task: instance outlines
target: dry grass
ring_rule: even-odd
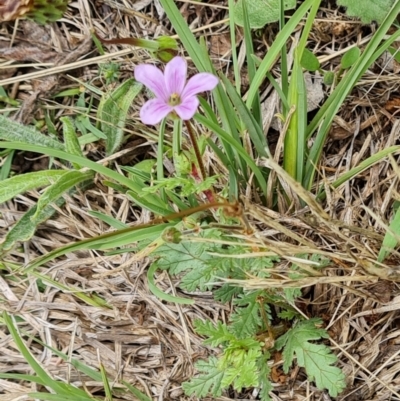
[[[399,142],[399,64],[387,59],[372,67],[355,88],[338,115],[319,170],[320,181],[326,183],[327,197],[323,209],[309,198],[310,208],[286,211],[283,199],[279,211],[264,208],[249,200],[243,206],[255,233],[246,240],[281,256],[281,263],[275,267],[274,278],[269,280],[249,279],[241,284],[248,288],[282,288],[290,286],[303,287],[303,296],[295,305],[303,315],[322,317],[331,336],[331,343],[347,376],[348,390],[336,399],[350,401],[369,400],[377,401],[400,400],[400,326],[397,312],[400,308],[398,254],[390,258],[390,265],[377,269],[374,264],[387,225],[391,218],[393,199],[399,199],[397,162],[388,160],[377,164],[337,190],[329,190],[329,183],[370,155]],[[95,292],[106,300],[110,308],[89,306],[78,299],[73,292],[62,292],[50,285],[41,288],[34,278],[6,280],[0,275],[1,309],[26,320],[21,327],[44,342],[94,367],[101,362],[116,381],[123,377],[155,400],[186,400],[179,385],[194,373],[193,362],[214,352],[203,346],[201,338],[193,331],[193,320],[199,318],[226,321],[231,307],[216,303],[210,293],[194,294],[195,306],[167,305],[150,293],[145,273],[148,260],[139,260],[132,254],[107,256],[95,251],[81,251],[54,262],[45,272],[48,276],[62,284],[88,294]],[[105,91],[110,90],[99,77],[99,63],[109,59],[119,64],[122,72],[119,80],[131,77],[134,65],[150,60],[147,53],[137,49],[108,46],[106,55],[98,56],[88,36],[91,28],[104,38],[143,36],[152,38],[172,32],[157,0],[126,1],[119,3],[109,0],[94,3],[79,0],[70,5],[68,12],[60,23],[42,28],[25,21],[0,26],[0,83],[11,97],[24,101],[20,108],[6,108],[25,123],[43,119],[46,113],[51,113],[59,130],[59,116],[72,115],[78,111],[70,98],[52,98],[55,93],[77,86],[77,82],[87,82]],[[125,197],[105,188],[99,180],[95,187],[70,199],[54,218],[43,224],[30,241],[11,251],[3,259],[7,267],[29,262],[39,255],[76,240],[103,234],[109,228],[89,214],[90,210],[100,211],[126,223],[147,223],[153,216],[134,207]],[[356,22],[348,20],[327,2],[327,7],[321,11],[315,24],[309,46],[320,58],[326,70],[337,68],[340,55],[352,45],[364,43],[372,31]],[[226,2],[215,0],[199,7],[191,1],[180,2],[181,10],[192,30],[206,36],[215,65],[231,74]],[[112,158],[117,165],[131,164],[155,154],[154,139],[158,133],[142,126],[138,119],[139,102],[133,105],[126,147]],[[328,396],[313,387],[301,370],[294,369],[288,377],[281,375],[274,388],[274,400],[330,400]],[[31,342],[30,350],[52,375],[86,387],[93,395],[102,390],[102,384],[91,382],[45,349]],[[3,328],[0,332],[0,372],[30,373],[30,369]],[[35,202],[39,194],[33,191],[1,205],[0,236]],[[0,380],[0,400],[12,400],[14,395],[34,390],[34,385]],[[310,264],[295,259],[300,254],[316,253],[330,257],[330,265],[317,275]],[[26,154],[16,157],[14,171],[23,172],[44,168],[46,161]],[[294,260],[298,261],[303,269],[315,274],[299,282],[287,277],[287,264]],[[256,53],[262,55],[274,36],[274,27],[268,27],[256,44]],[[164,271],[157,278],[157,284],[165,291],[174,292],[176,287]],[[307,196],[277,169],[282,182],[293,190],[294,198]],[[254,399],[251,393],[241,394],[230,393],[219,399]],[[90,145],[88,151],[98,160],[102,159],[104,149]],[[208,164],[222,174],[225,168],[209,154]],[[277,143],[279,134],[273,129],[268,133],[272,147]],[[238,53],[244,55],[242,42]],[[283,361],[276,361],[278,370]]]

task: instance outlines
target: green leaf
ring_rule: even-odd
[[[221,287],[214,291],[214,297],[215,299],[221,301],[219,302],[225,303],[229,302],[233,297],[239,294],[243,291],[239,286],[234,286],[229,284],[225,284],[221,286]]]
[[[364,24],[369,24],[374,21],[381,23],[385,18],[388,14],[392,6],[395,2],[395,0],[364,0],[359,2],[352,0],[337,0],[338,5],[346,7],[347,15],[360,18]]]
[[[134,79],[129,79],[112,92],[104,95],[98,110],[98,118],[101,122],[101,128],[103,132],[107,137],[106,142],[106,152],[108,156],[112,154],[122,145],[125,124],[129,108],[143,86],[135,82]]]
[[[222,393],[222,381],[225,375],[225,371],[221,371],[218,367],[218,360],[214,357],[210,357],[209,361],[201,361],[197,362],[195,366],[197,370],[205,373],[202,373],[196,377],[192,378],[189,382],[185,382],[181,385],[184,391],[187,396],[194,395],[198,397],[204,397],[211,393],[214,397],[219,397]]]
[[[13,150],[9,151],[7,150],[4,152],[0,152],[1,157],[4,157],[3,162],[0,168],[0,182],[5,180],[6,179],[10,176],[11,169],[15,151]]]
[[[208,320],[204,321],[200,320],[195,320],[195,329],[197,333],[208,338],[202,342],[206,345],[211,345],[212,347],[216,347],[224,343],[235,339],[235,336],[229,332],[227,325],[219,321],[217,322],[216,327],[212,322]]]
[[[42,382],[46,383],[47,386],[51,387],[54,391],[62,393],[64,389],[61,384],[56,381],[54,381],[51,377],[41,366],[30,352],[22,339],[22,337],[14,323],[11,317],[5,312],[3,312],[2,316],[5,323],[10,333],[10,334],[23,358],[27,361],[36,374]]]
[[[174,211],[169,208],[168,204],[163,204],[161,198],[155,195],[151,194],[146,195],[142,196],[139,195],[133,191],[127,191],[126,193],[131,200],[136,204],[143,208],[149,210],[157,215],[165,216],[172,213]]]
[[[232,384],[236,390],[240,390],[244,387],[256,387],[259,385],[258,378],[258,371],[257,360],[263,355],[261,350],[262,344],[258,341],[254,340],[251,338],[247,338],[247,339],[231,341],[230,345],[226,349],[220,359],[219,364],[220,369],[225,371],[226,373],[222,381],[223,387],[227,387]]]
[[[49,205],[56,200],[66,192],[76,185],[82,182],[92,179],[94,175],[91,171],[83,173],[79,171],[67,171],[65,175],[60,176],[55,183],[54,183],[46,189],[39,199],[37,203],[37,208],[35,213],[32,217],[32,223],[37,224],[36,219],[40,218],[42,211]]]
[[[180,243],[176,244],[169,243],[162,246],[153,253],[153,256],[158,257],[157,266],[161,269],[168,269],[170,274],[176,275],[186,270],[191,270],[204,269],[208,260],[213,258],[208,254],[209,244],[203,242],[187,241],[181,241]],[[201,236],[210,238],[210,234],[205,234],[202,232]]]
[[[68,117],[61,117],[60,120],[63,124],[63,133],[66,151],[69,153],[79,156],[84,156],[80,146],[78,138],[76,134],[72,120]],[[72,163],[75,169],[79,169],[83,167],[76,163]]]
[[[82,396],[78,396],[74,394],[68,395],[63,393],[61,394],[42,393],[40,392],[33,392],[28,394],[31,398],[32,399],[36,399],[46,401],[96,401],[100,399],[91,397],[87,394]]]
[[[320,63],[318,59],[311,51],[306,48],[305,48],[302,55],[301,60],[301,66],[305,69],[312,72],[317,71],[320,67]]]
[[[262,291],[255,291],[248,294],[242,294],[233,302],[236,306],[234,314],[232,312],[230,319],[232,323],[231,327],[233,331],[238,338],[244,338],[255,335],[262,325],[262,321],[260,313],[260,304],[256,301]]]
[[[124,246],[138,241],[142,241],[148,239],[153,240],[161,235],[163,230],[171,225],[171,223],[161,223],[163,224],[153,225],[147,227],[135,226],[131,226],[127,228],[103,234],[96,237],[74,242],[63,247],[57,249],[35,259],[25,268],[24,272],[27,273],[32,271],[43,264],[57,257],[64,255],[69,252],[73,252],[82,249],[97,249],[101,250]]]
[[[41,133],[35,129],[31,127],[25,126],[14,121],[8,118],[3,115],[0,115],[0,139],[7,141],[21,142],[26,144],[37,145],[55,149],[64,150],[64,145],[61,143]]]
[[[270,358],[270,354],[266,351],[259,359],[258,357],[257,363],[259,371],[259,384],[261,388],[260,397],[261,401],[270,401],[271,397],[269,396],[269,392],[273,390],[273,387],[269,377],[271,369],[268,364]]]
[[[329,337],[326,331],[322,329],[316,328],[316,324],[321,324],[321,319],[309,319],[311,320],[301,322],[287,332],[276,341],[276,347],[278,350],[284,348],[282,356],[284,361],[283,368],[285,373],[288,373],[291,365],[296,355],[298,365],[304,367],[310,380],[315,380],[316,384],[319,389],[327,389],[332,397],[336,397],[346,386],[344,374],[340,369],[332,365],[337,362],[337,358],[327,346],[320,344],[316,344],[309,342],[311,341]]]
[[[249,22],[252,29],[262,28],[269,23],[278,21],[280,16],[279,13],[279,4],[281,0],[246,0],[247,9]],[[243,6],[242,4],[243,0],[239,0],[236,4],[234,11],[235,23],[241,26],[244,26]],[[296,7],[296,0],[284,0],[284,9],[287,10],[292,9]]]
[[[67,173],[67,171],[59,170],[47,170],[45,171],[33,172],[15,176],[0,182],[0,204],[16,196],[29,190],[47,186],[52,184],[61,177]]]
[[[349,68],[356,63],[360,56],[361,52],[360,48],[356,47],[352,47],[354,48],[349,49],[343,56],[341,60],[341,68],[343,69],[347,69]]]
[[[54,208],[50,205],[46,206],[36,218],[35,221],[32,221],[32,216],[36,213],[37,204],[24,214],[7,234],[4,242],[0,246],[0,251],[6,251],[12,248],[16,242],[29,240],[34,234],[36,230],[37,225],[44,221],[48,219],[56,212]],[[59,207],[61,207],[65,202],[64,198],[61,197],[53,203]]]
[[[385,235],[378,257],[378,262],[382,262],[397,245],[399,241],[400,233],[400,208],[398,208],[392,221],[389,226],[389,230],[385,234]]]
[[[332,71],[328,71],[324,73],[323,80],[324,84],[328,86],[332,85],[334,81],[335,77],[335,73]]]

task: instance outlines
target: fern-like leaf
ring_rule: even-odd
[[[283,369],[285,373],[288,373],[290,367],[296,355],[298,365],[305,368],[310,380],[314,380],[319,389],[327,389],[332,397],[336,397],[345,387],[345,377],[341,370],[333,365],[337,361],[337,357],[331,352],[330,348],[324,345],[311,343],[311,341],[329,337],[326,331],[315,326],[322,322],[318,319],[311,319],[308,321],[300,322],[277,340],[276,347],[278,350],[284,348],[282,356],[284,360]]]
[[[234,302],[236,308],[235,312],[231,314],[232,330],[238,338],[244,338],[254,336],[262,326],[262,321],[260,313],[260,305],[257,301],[257,299],[263,291],[257,291],[240,295]]]
[[[188,382],[183,382],[182,387],[185,392],[189,396],[193,394],[198,397],[204,397],[210,394],[216,397],[221,396],[223,388],[222,385],[222,381],[224,377],[226,372],[218,368],[218,359],[214,357],[210,357],[209,361],[201,361],[197,362],[195,366],[197,370],[203,373],[193,378]]]
[[[208,338],[202,342],[206,345],[211,345],[212,347],[216,347],[224,343],[235,339],[234,335],[230,333],[227,326],[221,322],[217,322],[216,326],[210,321],[195,320],[195,329],[197,333]]]
[[[260,397],[261,401],[270,401],[271,397],[269,396],[269,392],[273,389],[271,381],[269,379],[270,372],[271,370],[269,366],[268,367],[268,362],[270,358],[270,354],[266,351],[257,361],[258,368],[259,372],[259,385],[261,389],[260,392]]]

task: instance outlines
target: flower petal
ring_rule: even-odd
[[[180,105],[174,107],[174,110],[182,120],[187,120],[191,119],[194,115],[199,105],[199,101],[197,97],[195,96],[191,96],[193,97],[186,97],[182,102]]]
[[[187,68],[187,64],[185,59],[181,57],[174,57],[166,66],[164,74],[165,84],[169,95],[175,93],[179,95],[181,94],[184,88],[186,81]]]
[[[186,97],[191,97],[199,93],[206,91],[212,90],[217,86],[218,82],[218,78],[212,74],[208,73],[199,73],[190,78],[182,93],[181,97],[182,103]]]
[[[134,74],[136,81],[143,83],[147,87],[154,93],[156,97],[161,99],[166,102],[169,98],[165,85],[164,80],[164,76],[160,69],[152,65],[147,65],[143,64],[135,67]]]
[[[160,99],[151,99],[145,103],[142,107],[140,111],[140,117],[142,122],[147,125],[156,125],[171,112],[173,108]]]

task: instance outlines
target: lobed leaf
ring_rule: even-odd
[[[215,325],[210,321],[195,320],[195,329],[197,333],[208,338],[202,342],[206,345],[211,345],[212,347],[216,347],[224,343],[235,339],[235,336],[229,332],[227,325],[219,321]]]
[[[283,353],[283,358],[284,362],[283,367],[285,373],[287,373],[296,355],[298,365],[305,368],[310,380],[314,380],[319,389],[327,389],[332,397],[336,397],[346,386],[344,373],[337,367],[332,365],[337,362],[337,357],[333,354],[330,348],[324,345],[311,343],[311,341],[329,337],[325,330],[317,328],[316,325],[322,322],[318,319],[309,319],[311,320],[301,322],[287,332],[276,341],[276,349],[284,348]]]
[[[218,367],[218,359],[214,357],[210,357],[209,361],[201,361],[197,362],[195,366],[197,370],[201,372],[205,372],[193,378],[188,382],[185,382],[181,385],[187,396],[194,395],[198,397],[204,397],[211,393],[214,397],[219,397],[222,393],[223,386],[222,385],[222,381],[225,375],[225,371],[221,371]]]

